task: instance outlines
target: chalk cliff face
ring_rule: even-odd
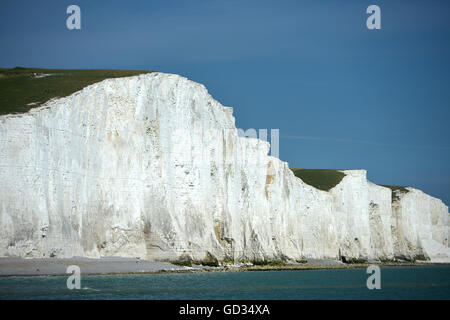
[[[42,257],[111,256],[141,257],[153,260],[175,260],[186,257],[198,260],[214,257],[220,260],[232,260],[360,257],[371,258],[414,257],[422,255],[441,261],[448,259],[448,208],[441,201],[412,188],[392,201],[391,190],[368,182],[365,170],[347,170],[342,181],[328,192],[316,189],[294,176],[286,163],[268,155],[268,142],[238,136],[231,108],[222,106],[210,96],[204,86],[175,75],[152,73],[135,77],[106,80],[88,87],[68,97],[54,100],[25,114],[0,116],[0,256]]]

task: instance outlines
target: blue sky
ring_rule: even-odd
[[[408,185],[419,188],[450,203],[450,151],[448,122],[450,118],[450,1],[422,0],[366,1],[362,0],[330,1],[247,1],[243,0],[165,1],[10,1],[1,0],[0,5],[0,67],[24,66],[56,68],[98,68],[149,69],[180,74],[205,85],[214,97],[223,104],[233,106],[238,128],[280,128],[280,157],[293,167],[314,168],[363,168],[368,170],[368,179],[379,184]],[[66,25],[66,8],[71,4],[80,5],[82,18],[81,30],[67,30]],[[381,6],[382,30],[366,29],[366,8],[372,4]]]

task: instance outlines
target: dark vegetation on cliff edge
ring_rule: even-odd
[[[346,174],[339,170],[329,169],[307,169],[291,168],[295,176],[299,178],[307,184],[324,191],[328,191],[340,183],[343,178]],[[382,186],[391,189],[392,195],[392,202],[400,200],[400,194],[405,193],[409,191],[406,186],[402,186],[380,185]]]
[[[291,168],[295,176],[299,178],[307,184],[324,191],[328,191],[334,187],[341,182],[345,175],[344,173],[338,170],[328,169],[309,169]]]
[[[392,202],[394,202],[400,200],[400,194],[404,193],[408,193],[410,191],[404,186],[398,186],[382,185],[383,187],[390,188],[392,193]]]
[[[108,78],[115,78],[133,76],[151,72],[153,71],[135,70],[96,70],[92,69],[88,70],[50,69],[26,68],[17,67],[10,69],[0,68],[0,115],[18,113],[23,113],[44,103],[53,98],[60,97],[64,97],[82,89],[87,86],[101,81]]]

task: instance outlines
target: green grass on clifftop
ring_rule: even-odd
[[[151,72],[142,70],[80,70],[58,69],[48,69],[26,68],[17,67],[12,69],[8,69],[0,68],[0,115],[14,113],[23,113],[42,104],[51,99],[57,97],[64,97],[82,89],[87,86],[101,81],[108,78],[128,77]]]
[[[295,176],[299,178],[307,184],[324,191],[328,191],[335,186],[341,182],[345,175],[343,172],[337,170],[329,169],[307,169],[291,168]]]

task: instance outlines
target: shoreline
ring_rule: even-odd
[[[192,267],[185,267],[165,262],[150,261],[137,258],[130,258],[108,257],[95,259],[91,258],[78,257],[61,259],[34,259],[12,258],[0,258],[0,278],[11,277],[28,277],[69,276],[73,273],[66,273],[67,267],[71,265],[76,265],[80,267],[82,276],[117,275],[167,274],[172,273],[244,272],[271,271],[296,271],[342,269],[357,269],[366,268],[370,265],[377,265],[381,267],[412,267],[444,265],[450,266],[450,263],[428,262],[386,262],[364,263],[345,264],[334,260],[320,259],[312,260],[305,263],[288,263],[284,265],[271,266],[269,265],[249,265],[210,267],[206,266],[196,265]]]

